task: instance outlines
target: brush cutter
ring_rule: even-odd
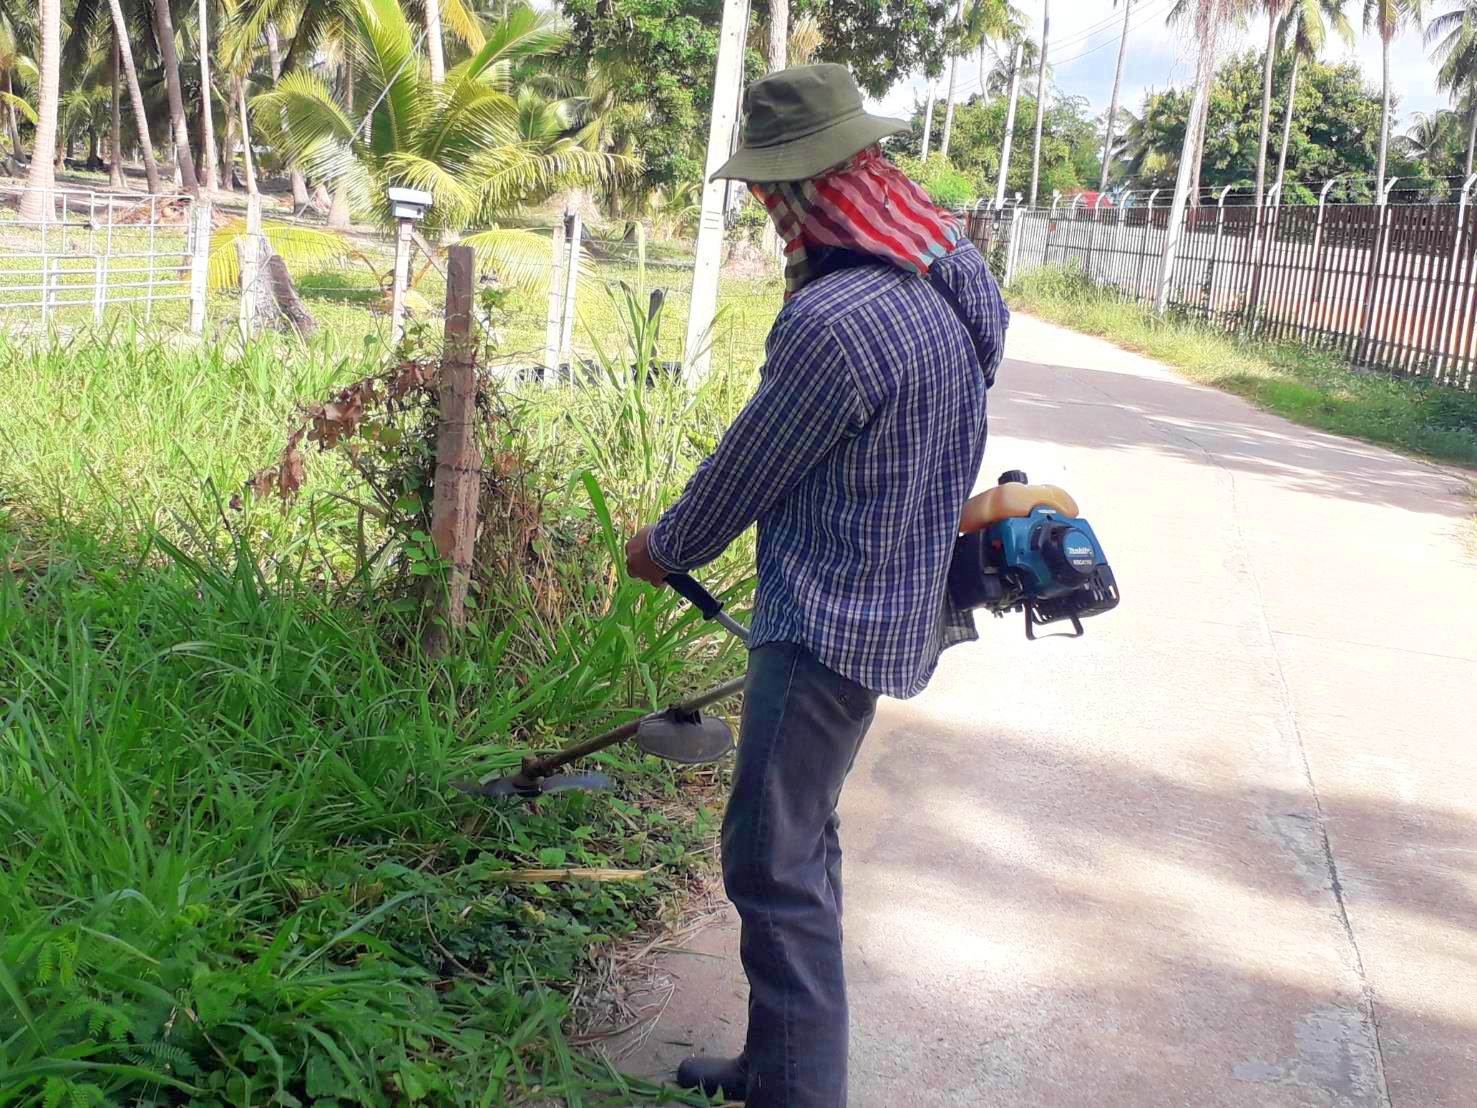
[[[525,757],[519,772],[484,782],[453,782],[455,788],[472,796],[534,798],[550,793],[572,790],[594,791],[611,788],[610,777],[599,772],[563,773],[557,771],[579,759],[629,739],[645,752],[679,764],[700,764],[718,761],[734,749],[733,731],[723,719],[703,714],[702,709],[741,692],[745,680],[739,677],[695,695],[686,700],[550,754]],[[748,642],[748,630],[723,611],[723,604],[687,573],[667,575],[666,583],[697,608],[705,620],[717,622],[742,642]]]

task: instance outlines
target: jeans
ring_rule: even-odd
[[[725,890],[741,916],[741,957],[750,987],[746,1049],[750,1108],[842,1108],[846,1101],[848,1018],[842,954],[841,852],[836,809],[842,786],[875,713],[877,695],[822,665],[808,650],[793,644],[774,642],[751,651],[733,787],[721,834]]]

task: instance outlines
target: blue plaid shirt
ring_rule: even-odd
[[[770,332],[760,387],[651,534],[650,555],[667,571],[690,570],[714,559],[752,523],[758,522],[758,584],[750,646],[784,641],[805,646],[826,666],[877,692],[905,698],[923,691],[945,646],[976,637],[971,613],[953,608],[946,597],[946,574],[962,506],[974,485],[986,441],[986,382],[1000,360],[1009,314],[987,265],[972,245],[964,244],[934,266],[956,295],[978,347],[955,311],[926,279],[879,263],[853,266],[814,280],[786,303]],[[977,349],[991,361],[982,367]]]

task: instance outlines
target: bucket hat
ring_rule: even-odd
[[[911,129],[903,120],[871,115],[865,111],[860,90],[845,66],[830,63],[784,69],[754,82],[745,91],[742,105],[743,119],[738,150],[711,178],[759,182],[788,182],[813,178],[890,134]]]

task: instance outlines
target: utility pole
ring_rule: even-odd
[[[708,373],[710,355],[710,329],[716,313],[720,260],[724,230],[724,209],[728,183],[710,179],[731,154],[743,72],[743,52],[749,14],[748,0],[725,0],[713,88],[712,108],[684,357],[684,378],[693,385]]]
[[[1005,200],[1007,177],[1012,154],[1013,136],[1023,60],[1024,41],[1017,41],[1013,56],[1009,100],[1002,151],[995,198],[995,208],[1002,208]]]
[[[1037,87],[1037,110],[1035,126],[1032,177],[1029,196],[1029,206],[1035,207],[1038,195],[1041,144],[1045,105],[1045,79],[1047,66],[1049,26],[1049,0],[1043,0],[1043,23]]]

